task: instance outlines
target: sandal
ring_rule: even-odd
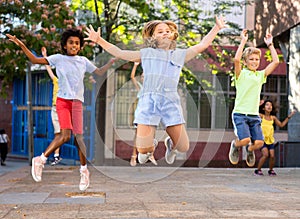
[[[154,165],[158,165],[156,160],[155,159],[154,154],[153,156],[153,152],[152,154],[149,158],[149,159]]]
[[[136,158],[137,156],[136,155],[132,155],[131,157],[130,164],[132,166],[136,166],[137,162],[136,164]]]

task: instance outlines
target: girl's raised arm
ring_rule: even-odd
[[[223,17],[222,16],[218,17],[220,18],[216,17],[216,23],[215,25],[205,37],[201,40],[199,44],[193,46],[187,49],[187,53],[186,55],[185,62],[189,61],[190,60],[203,51],[208,48],[208,47],[212,42],[216,36],[219,31],[220,30],[226,26],[226,23]]]
[[[140,88],[138,85],[137,81],[135,77],[136,70],[138,65],[139,65],[139,62],[135,62],[131,72],[131,79],[135,87],[139,92]]]
[[[53,80],[56,76],[54,74],[50,66],[48,65],[46,65],[46,69],[50,78]],[[41,47],[43,48],[41,49],[43,57],[47,57],[47,51],[45,47]]]
[[[6,35],[9,39],[9,40],[13,42],[22,49],[26,56],[27,56],[31,63],[36,64],[44,64],[48,65],[49,64],[46,58],[39,58],[34,55],[26,46],[23,42],[14,36],[10,35],[11,34],[6,34]]]
[[[101,46],[104,50],[111,54],[111,55],[124,60],[135,62],[140,62],[140,57],[141,59],[140,52],[141,51],[123,50],[116,46],[108,42],[100,36],[100,28],[98,28],[97,33],[91,25],[83,32],[88,36],[84,39],[87,40],[89,40],[95,42]]]
[[[296,113],[296,111],[292,111],[282,122],[275,116],[273,116],[274,121],[277,126],[281,128],[285,126],[288,122],[291,117]]]

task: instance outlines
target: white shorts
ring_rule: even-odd
[[[52,106],[51,111],[51,117],[54,130],[54,134],[60,133],[60,126],[58,116],[56,109],[56,106]]]

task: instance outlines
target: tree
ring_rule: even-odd
[[[162,20],[170,19],[176,22],[179,28],[180,36],[179,41],[182,46],[190,46],[199,42],[203,36],[205,36],[214,24],[215,20],[215,15],[227,15],[232,13],[232,7],[239,8],[242,14],[242,8],[250,1],[231,0],[233,1],[217,0],[210,2],[203,0],[186,1],[176,0],[114,0],[110,1],[106,0],[102,1],[90,0],[73,0],[70,7],[75,11],[81,11],[80,22],[84,22],[87,24],[91,24],[95,27],[101,27],[103,38],[113,43],[121,43],[130,47],[142,43],[141,36],[141,30],[146,22],[157,19]],[[231,29],[231,34],[222,32],[231,43],[235,43],[235,37],[239,32],[240,27],[233,22],[227,22]],[[219,43],[221,38],[217,37],[216,41]],[[228,55],[227,51],[222,54]]]
[[[12,84],[14,77],[22,77],[26,74],[27,58],[21,49],[9,41],[4,34],[9,33],[18,37],[37,55],[41,55],[40,51],[42,46],[46,47],[48,51],[48,54],[61,53],[60,38],[63,29],[70,27],[75,27],[75,21],[74,14],[69,7],[64,1],[56,0],[47,0],[41,1],[35,0],[29,1],[11,0],[9,1],[0,1],[0,23],[1,27],[0,36],[0,49],[2,52],[0,55],[0,76],[2,83],[2,87],[0,91],[1,96],[6,96],[6,89]],[[88,47],[84,47],[83,54],[88,57],[92,57],[92,47],[86,46]]]

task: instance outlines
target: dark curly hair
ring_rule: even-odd
[[[271,100],[268,99],[264,101],[263,104],[262,103],[259,107],[259,113],[264,114],[265,114],[265,110],[264,109],[267,102],[270,102],[272,105],[272,112],[271,110],[270,115],[274,115],[275,117],[277,110],[276,112],[276,108],[275,106]]]
[[[78,37],[80,40],[80,48],[82,48],[84,43],[84,38],[82,32],[80,30],[76,29],[72,28],[74,29],[67,29],[67,30],[63,32],[61,39],[61,48],[64,53],[67,54],[67,50],[64,48],[67,43],[68,38],[71,37]]]

